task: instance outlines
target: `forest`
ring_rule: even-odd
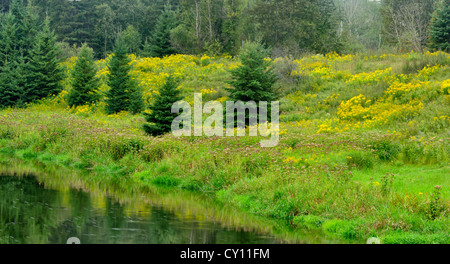
[[[34,168],[30,174],[48,170],[70,171],[77,176],[65,177],[63,172],[53,176],[67,186],[81,186],[88,193],[103,192],[120,196],[148,194],[170,197],[169,207],[186,202],[180,197],[194,195],[196,211],[208,202],[225,209],[214,213],[218,222],[231,222],[244,225],[246,218],[227,213],[229,209],[282,224],[272,227],[264,223],[262,228],[281,241],[299,243],[298,237],[306,230],[326,242],[336,238],[341,243],[363,243],[374,237],[386,244],[448,244],[450,220],[449,134],[450,120],[450,0],[90,0],[0,0],[0,174],[14,174],[12,164]],[[260,147],[261,136],[211,136],[201,129],[200,134],[179,137],[171,132],[173,121],[178,115],[171,111],[174,104],[181,100],[192,106],[196,100],[194,94],[201,94],[202,108],[209,102],[279,102],[279,144],[271,148]],[[40,223],[27,222],[29,204],[18,206],[20,212],[1,211],[0,243],[27,243],[25,231],[34,229],[29,236],[40,243],[55,241],[50,235],[65,228],[52,218],[59,214],[44,215],[56,225],[49,229]],[[35,180],[20,181],[7,179],[0,195],[6,206],[20,198],[20,183],[29,188]],[[9,230],[13,217],[17,217],[27,228],[16,238]],[[68,192],[62,192],[60,196],[36,187],[57,204]],[[170,228],[171,241],[186,241],[190,234],[183,234],[182,239]],[[88,218],[83,215],[80,226],[89,227]],[[265,123],[272,128],[276,121],[268,119]],[[89,208],[107,208],[90,203]],[[108,219],[105,227],[115,226]],[[96,197],[84,200],[106,200]],[[217,121],[213,128],[222,128]],[[250,125],[243,130],[250,132]]]
[[[161,56],[173,53],[214,55],[226,53],[232,55],[236,55],[244,41],[260,41],[272,49],[272,56],[299,56],[310,53],[327,53],[333,51],[340,53],[354,53],[360,51],[387,48],[397,51],[421,51],[430,44],[428,30],[429,23],[440,1],[430,0],[385,0],[381,1],[369,0],[283,0],[279,1],[259,0],[84,0],[77,1],[51,0],[35,0],[30,2],[30,13],[34,24],[40,25],[47,16],[50,21],[50,26],[65,49],[64,57],[74,56],[74,49],[86,43],[95,50],[95,58],[105,58],[113,49],[115,41],[121,35],[125,38],[130,52],[143,56]],[[170,42],[170,48],[161,55],[152,48],[161,36]],[[0,12],[8,13],[12,0],[0,0]]]

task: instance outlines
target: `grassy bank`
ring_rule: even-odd
[[[21,110],[7,109],[0,112],[0,152],[24,160],[34,160],[71,169],[96,172],[91,175],[111,188],[161,188],[197,192],[217,203],[264,217],[281,219],[297,230],[316,229],[337,237],[362,241],[374,236],[381,238],[384,243],[449,243],[450,181],[448,133],[450,124],[450,98],[448,92],[450,71],[448,54],[434,54],[318,56],[309,57],[301,60],[278,59],[274,62],[280,75],[281,107],[281,142],[276,148],[260,148],[260,137],[187,137],[177,138],[170,135],[154,138],[145,135],[141,128],[144,121],[143,117],[124,114],[110,116],[103,114],[101,102],[98,106],[70,109],[64,103],[64,94]],[[226,95],[223,90],[229,75],[223,73],[235,63],[228,58],[189,58],[185,62],[154,65],[148,60],[136,61],[144,64],[134,69],[142,85],[148,80],[177,69],[184,80],[182,84],[188,101],[193,91],[203,91],[208,99],[223,99]],[[147,100],[151,100],[152,86],[146,85]],[[102,75],[102,62],[98,62]]]

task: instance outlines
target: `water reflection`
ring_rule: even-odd
[[[225,228],[220,224],[194,214],[175,212],[166,210],[160,206],[150,204],[139,200],[132,203],[120,203],[113,198],[102,195],[96,195],[72,188],[53,189],[40,182],[32,175],[21,177],[0,175],[0,244],[30,244],[57,243],[64,244],[69,237],[79,237],[82,244],[126,244],[130,243],[147,244],[168,244],[175,243],[180,244],[195,243],[220,244],[224,243],[235,244],[265,243],[270,244],[281,242],[274,237],[253,232]]]

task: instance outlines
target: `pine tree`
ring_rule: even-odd
[[[11,106],[15,105],[19,96],[17,89],[17,84],[15,78],[12,76],[15,76],[14,68],[9,61],[5,61],[2,66],[0,70],[0,108]]]
[[[18,55],[17,46],[17,27],[15,21],[15,17],[10,12],[3,15],[0,25],[0,68],[8,62],[13,62]]]
[[[69,106],[79,106],[94,103],[99,99],[98,94],[99,82],[95,75],[96,75],[96,68],[94,62],[92,49],[87,46],[87,44],[83,44],[79,53],[72,75],[72,88],[69,93],[67,98]]]
[[[143,96],[142,88],[135,84],[134,86],[133,84],[134,89],[131,93],[130,95],[129,112],[133,114],[138,114],[140,113],[144,110],[145,106]]]
[[[17,20],[10,9],[10,11],[2,16],[0,27],[0,107],[13,106],[23,106],[25,101],[24,88],[25,80],[24,76],[26,76],[25,68],[26,58],[24,58],[23,53],[19,48],[18,41],[19,37],[18,32]]]
[[[154,57],[163,57],[167,55],[175,54],[175,50],[172,47],[170,41],[170,31],[177,26],[177,22],[175,14],[170,8],[171,7],[166,7],[164,11],[159,18],[157,22],[155,30],[152,36],[151,43],[151,55]]]
[[[130,94],[134,91],[133,82],[129,73],[131,69],[130,60],[127,55],[126,47],[122,41],[118,41],[116,45],[115,51],[112,57],[108,66],[109,72],[108,85],[110,86],[110,90],[107,93],[106,104],[106,113],[111,114],[118,113],[122,111],[128,111],[130,106]]]
[[[429,28],[430,36],[430,45],[433,50],[440,50],[450,52],[450,0],[442,0],[439,7],[434,14],[430,24],[430,30]]]
[[[127,48],[127,52],[130,53],[136,53],[140,50],[141,44],[141,37],[140,33],[136,30],[134,26],[130,25],[126,28],[126,29],[119,34],[119,37],[124,44]]]
[[[140,56],[143,57],[151,57],[152,54],[150,42],[149,42],[147,38],[144,42],[144,43],[143,47],[140,53]]]
[[[144,124],[144,129],[147,134],[154,136],[162,135],[171,131],[171,127],[173,120],[179,115],[171,112],[172,105],[178,101],[182,99],[179,88],[177,90],[178,83],[171,75],[166,79],[166,83],[159,89],[159,93],[156,97],[154,103],[148,108],[151,110],[151,114],[145,113],[145,120],[151,124]]]
[[[26,65],[28,72],[26,90],[26,98],[28,102],[30,102],[44,98],[48,96],[58,94],[62,89],[61,81],[64,77],[64,73],[63,69],[60,65],[60,61],[59,56],[61,51],[56,42],[56,38],[53,31],[50,30],[49,19],[46,18],[42,31],[37,34],[33,47],[30,53],[30,61]]]
[[[253,101],[258,105],[259,102],[264,101],[268,103],[268,121],[270,121],[270,103],[277,99],[278,95],[274,89],[274,85],[278,79],[276,74],[274,72],[270,61],[265,60],[269,53],[260,43],[245,43],[239,55],[242,65],[239,67],[230,71],[232,75],[233,80],[229,82],[233,87],[227,89],[230,93],[230,101],[240,101],[244,102]],[[249,115],[246,113],[246,123],[248,124]]]

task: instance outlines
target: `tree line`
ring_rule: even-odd
[[[448,7],[448,0],[254,0],[23,0],[32,4],[32,13],[42,22],[47,16],[58,40],[62,43],[63,51],[67,58],[79,51],[74,46],[80,47],[85,42],[94,50],[94,58],[103,58],[112,51],[118,38],[123,36],[129,52],[144,56],[162,56],[173,53],[198,54],[202,53],[215,54],[227,53],[233,55],[238,53],[244,41],[259,41],[272,48],[273,56],[300,55],[304,53],[353,52],[365,49],[376,49],[387,46],[402,50],[412,50],[421,51],[430,44],[430,23],[433,18],[433,14]],[[0,12],[8,12],[11,7],[11,0],[0,0]]]

